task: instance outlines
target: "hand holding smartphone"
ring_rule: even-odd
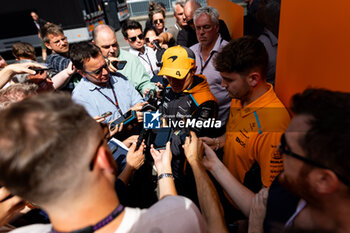
[[[115,69],[116,68],[118,70],[123,70],[127,62],[128,61],[124,61],[125,60],[121,61],[113,61],[111,62]]]

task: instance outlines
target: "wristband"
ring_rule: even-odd
[[[218,138],[214,138],[215,142],[216,142],[216,146],[215,151],[217,151],[219,149],[220,143]]]
[[[173,179],[175,178],[173,177],[172,173],[163,173],[158,176],[158,181],[163,178],[165,177],[169,177]]]

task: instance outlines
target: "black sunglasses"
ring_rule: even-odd
[[[139,34],[139,35],[133,37],[127,38],[133,42],[137,41],[136,40],[136,38],[139,38],[141,41],[144,37],[144,35],[143,34]]]
[[[158,20],[154,20],[153,23],[154,24],[162,23],[163,25],[164,21],[163,19],[156,19]]]
[[[314,161],[305,157],[295,153],[290,150],[288,145],[286,141],[285,134],[282,134],[279,147],[278,146],[278,150],[281,155],[285,154],[289,156],[293,157],[310,165],[321,168],[330,170],[334,172],[339,179],[340,180],[345,184],[349,186],[350,186],[350,182],[345,178],[339,174],[339,173],[332,169],[316,161]]]
[[[146,37],[145,40],[146,43],[150,43],[150,38],[148,37]]]
[[[103,69],[107,69],[108,71],[108,65],[106,62],[104,65],[95,71],[91,71],[91,72],[84,70],[84,72],[90,74],[95,75],[97,76],[101,74]]]

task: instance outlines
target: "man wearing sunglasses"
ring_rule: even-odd
[[[116,173],[118,169],[104,137],[103,129],[86,111],[82,106],[73,102],[70,96],[50,94],[28,98],[19,103],[15,103],[0,113],[0,182],[14,194],[20,196],[44,209],[49,216],[51,224],[34,224],[15,231],[20,232],[90,232],[163,232],[176,233],[181,232],[202,233],[206,232],[206,224],[197,207],[188,199],[177,195],[170,168],[171,154],[169,143],[166,150],[161,151],[151,150],[158,173],[159,201],[148,209],[131,208],[122,206],[115,190]],[[134,144],[126,156],[137,156],[143,154],[144,144],[137,151]]]
[[[90,42],[81,42],[72,46],[70,54],[70,58],[77,70],[77,72],[83,76],[82,80],[74,90],[72,96],[74,100],[84,106],[91,116],[100,116],[104,113],[109,111],[113,114],[106,118],[106,122],[115,119],[124,114],[130,109],[139,110],[138,106],[143,102],[142,98],[129,81],[123,75],[116,73],[111,74],[108,68],[108,64],[102,55],[100,50],[97,46]],[[138,120],[142,122],[142,113],[137,111]]]
[[[195,44],[199,42],[196,36],[196,32],[195,30],[193,16],[194,18],[194,13],[198,8],[202,8],[199,2],[195,0],[190,0],[188,1],[187,1],[184,7],[184,12],[186,19],[187,24],[178,34],[177,38],[177,42],[178,44],[186,47],[190,47]],[[231,40],[231,37],[227,27],[224,21],[220,19],[219,22],[219,32],[224,40],[229,41]]]
[[[156,76],[160,70],[160,66],[157,63],[156,51],[155,51],[147,46],[145,46],[145,42],[144,35],[142,31],[142,27],[140,23],[134,20],[129,20],[124,23],[122,29],[122,33],[126,42],[128,43],[130,47],[129,52],[137,56],[145,68],[150,77]]]
[[[122,49],[120,49],[117,40],[114,30],[110,26],[106,25],[98,25],[93,32],[93,43],[97,45],[101,50],[103,56],[111,61],[123,60],[127,62],[125,66],[122,70],[117,70],[113,65],[109,65],[109,70],[112,72],[118,72],[125,76],[133,85],[138,92],[143,96],[152,90],[155,92],[156,88],[155,84],[150,81],[150,77],[146,71],[144,67],[136,56]]]

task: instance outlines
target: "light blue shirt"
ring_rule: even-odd
[[[115,101],[113,90],[108,83],[106,86],[100,86],[96,85],[83,77],[79,83],[75,88],[72,93],[72,97],[75,102],[84,106],[87,111],[92,117],[99,116],[108,111],[112,112],[112,115],[106,118],[106,122],[110,121],[119,117],[120,115],[115,104],[111,103],[106,97],[107,95],[114,103]],[[143,100],[139,93],[135,90],[134,86],[128,81],[126,77],[119,73],[113,73],[113,75],[110,75],[110,82],[114,89],[119,106],[123,114],[127,112],[131,107],[138,103],[143,102]],[[103,94],[99,93],[102,92]]]

